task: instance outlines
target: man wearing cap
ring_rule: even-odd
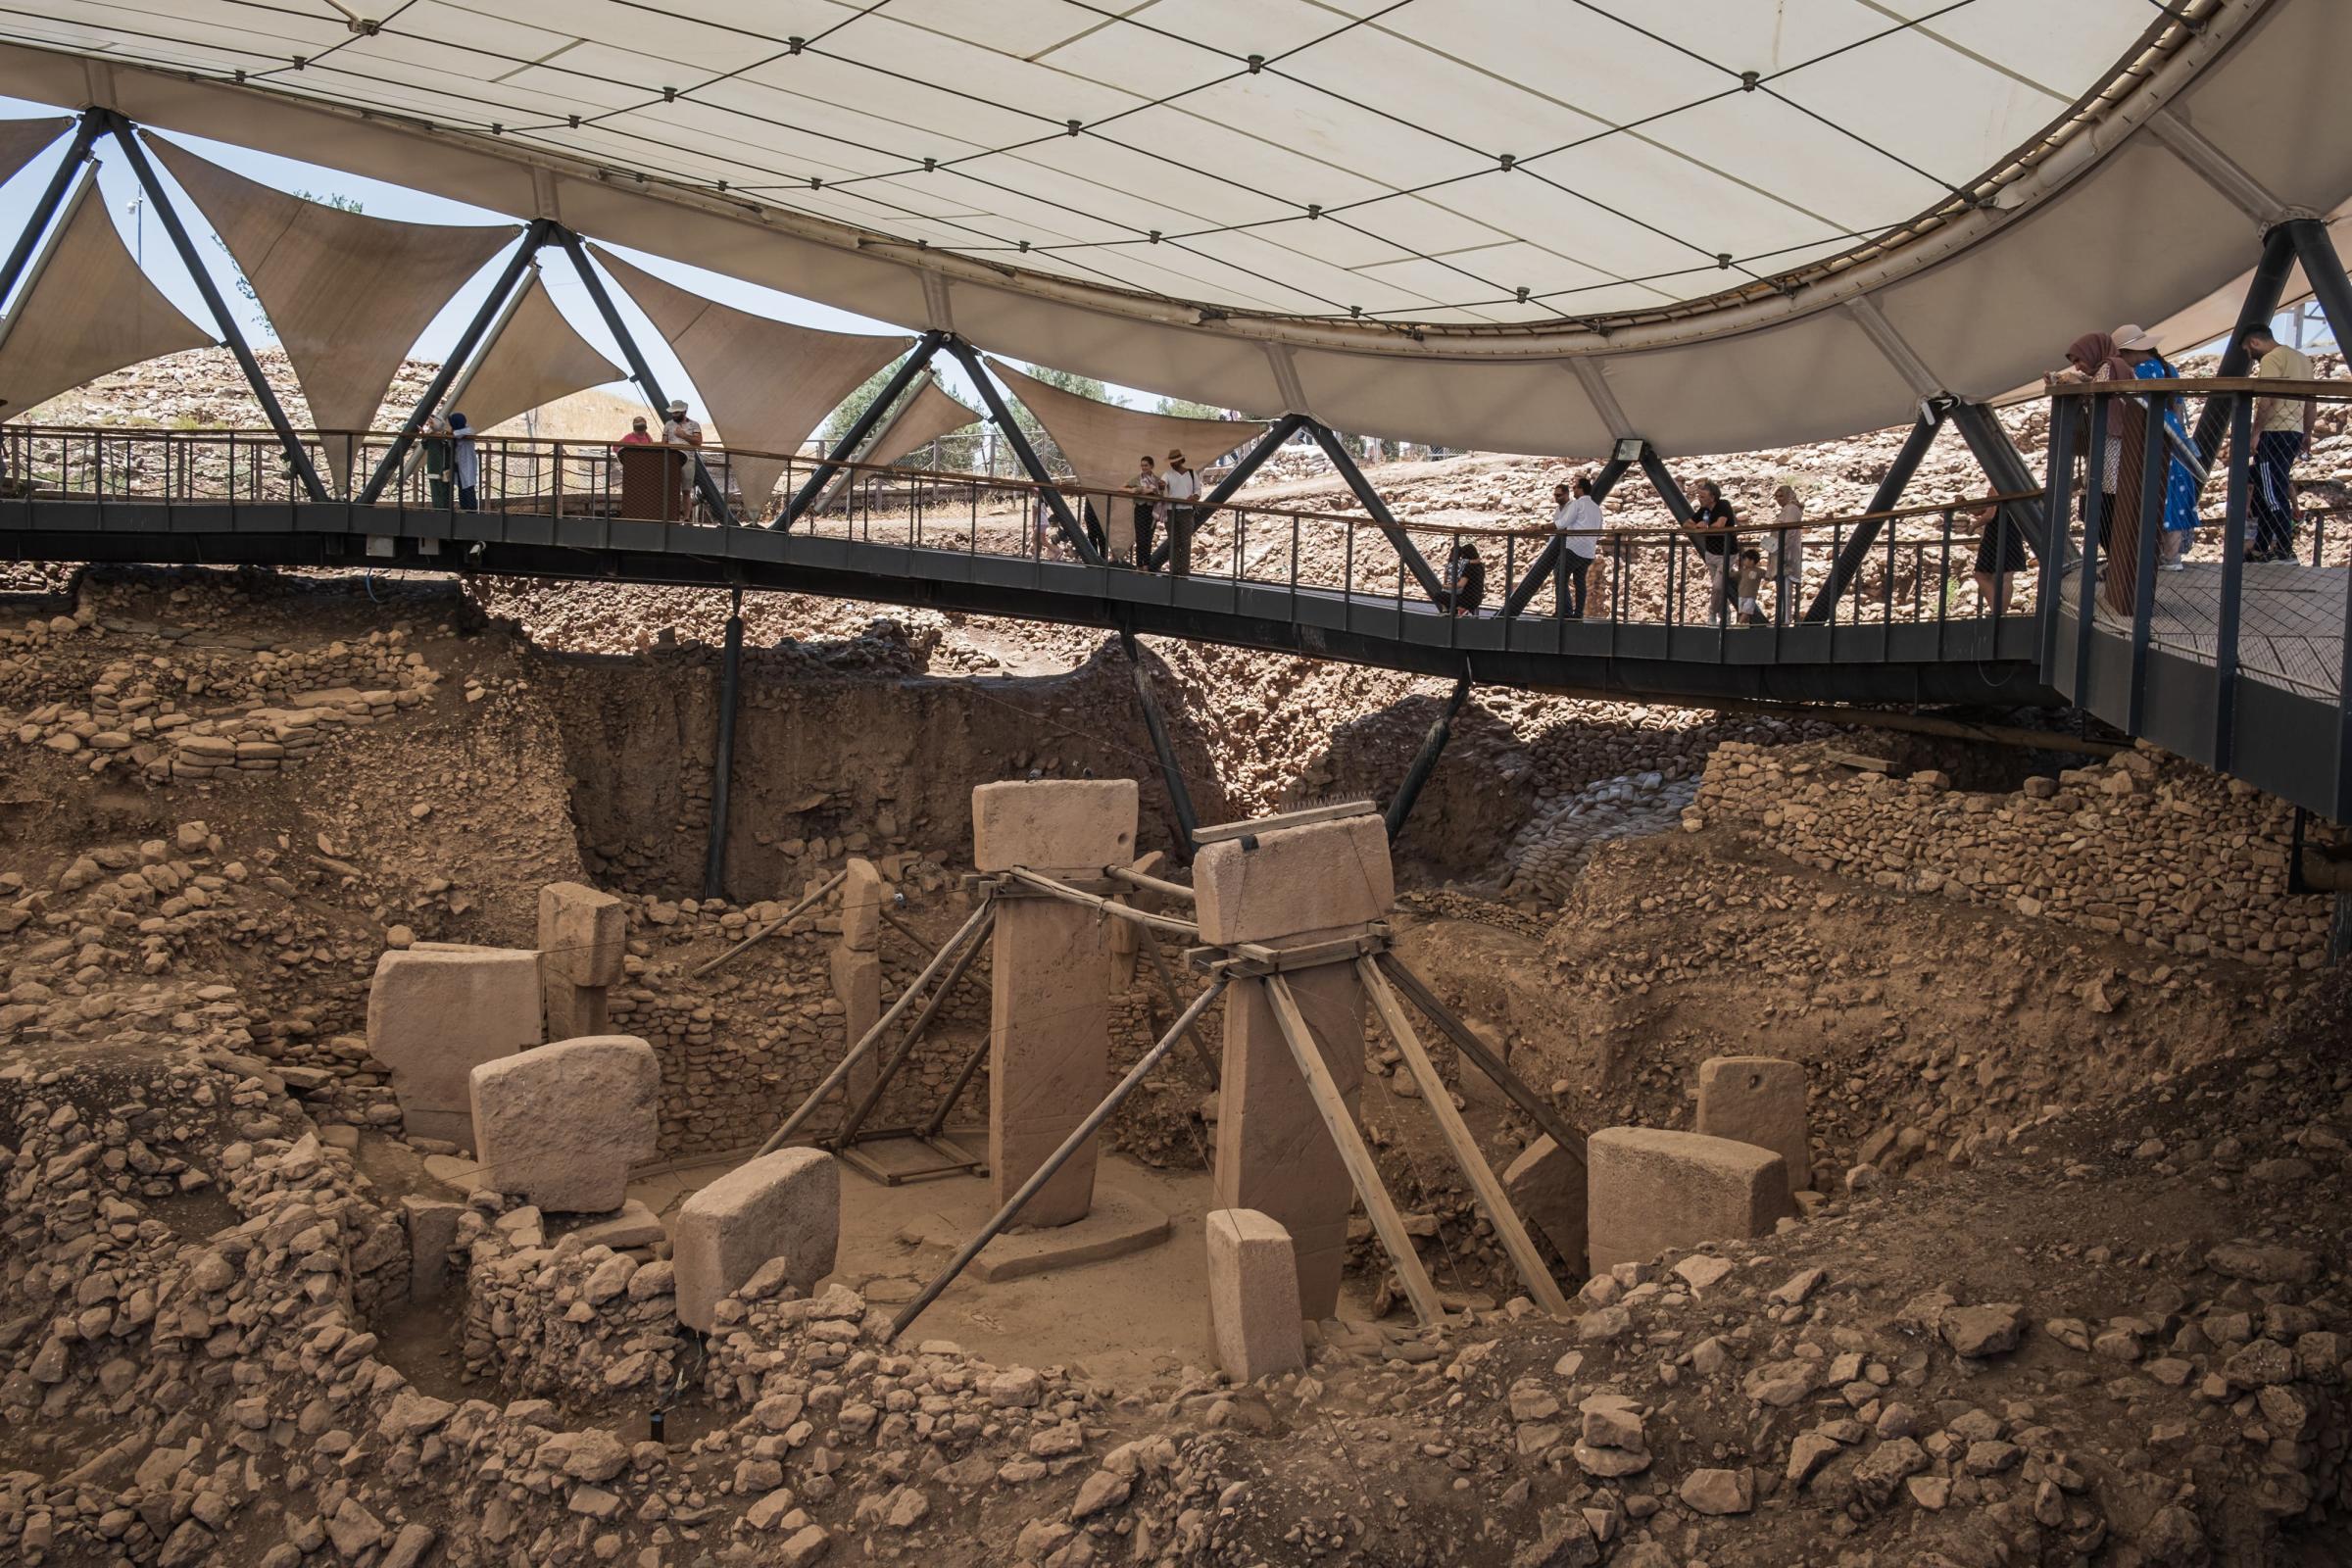
[[[694,504],[693,467],[700,460],[694,456],[704,444],[704,433],[701,424],[689,416],[687,404],[682,400],[672,400],[667,406],[661,437],[662,444],[681,449],[675,459],[674,481],[678,494],[674,514],[681,519],[691,517]]]
[[[1189,575],[1192,537],[1197,515],[1196,505],[1202,491],[1198,473],[1191,469],[1181,449],[1168,452],[1167,469],[1161,476],[1166,502],[1166,520],[1169,545],[1169,570],[1172,575]]]
[[[2296,517],[2290,473],[2308,442],[2313,425],[2315,399],[2281,396],[2257,399],[2253,413],[2254,451],[2235,458],[2249,465],[2249,494],[2255,537],[2245,556],[2246,561],[2294,563]],[[2242,342],[2255,363],[2249,374],[2257,378],[2280,381],[2306,381],[2318,378],[2311,358],[2278,342],[2267,324],[2246,330]]]

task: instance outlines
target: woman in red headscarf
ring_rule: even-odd
[[[2094,479],[2103,496],[2098,544],[2102,558],[2101,602],[2112,612],[2129,617],[2134,611],[2147,416],[2142,399],[2114,395],[2095,400],[2106,407],[2106,444],[2100,472]],[[2092,332],[2078,338],[2066,351],[2069,368],[2050,376],[2049,381],[2133,381],[2134,373],[2107,332]],[[2088,462],[2088,419],[2081,448]],[[2089,485],[2086,481],[2083,505],[2087,516]]]

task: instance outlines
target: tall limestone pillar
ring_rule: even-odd
[[[841,907],[842,936],[829,956],[833,993],[844,1008],[844,1051],[855,1047],[880,1016],[881,968],[879,950],[880,911],[887,884],[870,860],[853,856],[847,861]],[[848,1107],[860,1103],[877,1079],[883,1052],[876,1049],[854,1067],[843,1088]]]

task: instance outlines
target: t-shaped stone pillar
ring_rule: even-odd
[[[844,1007],[844,1051],[856,1047],[880,1016],[881,971],[879,950],[880,910],[888,890],[884,879],[870,860],[855,856],[847,860],[842,895],[842,935],[829,959],[834,995]],[[876,1050],[855,1064],[843,1087],[848,1106],[861,1102],[878,1078],[883,1051]]]
[[[1243,979],[1228,990],[1214,1185],[1216,1207],[1260,1210],[1287,1231],[1295,1243],[1301,1312],[1312,1320],[1334,1315],[1344,1264],[1353,1185],[1282,1034],[1262,980]],[[1394,884],[1385,827],[1375,813],[1268,831],[1249,841],[1229,838],[1204,847],[1195,860],[1196,913],[1203,943],[1298,947],[1358,934],[1391,911]],[[1351,962],[1337,962],[1286,973],[1298,1009],[1342,1096],[1353,1111],[1363,1077],[1363,1023],[1367,998]]]
[[[601,1036],[608,1032],[608,989],[623,979],[627,933],[626,906],[619,898],[579,883],[561,882],[543,886],[539,897],[537,931],[548,1040],[553,1041]]]
[[[1019,896],[1019,889],[998,903],[992,952],[991,1103],[989,1156],[994,1201],[1005,1203],[1103,1097],[1108,1089],[1109,998],[1105,918],[1091,908],[1054,898]],[[1139,792],[1133,780],[1038,780],[981,785],[973,791],[974,863],[984,873],[1022,867],[1059,878],[1099,878],[1105,866],[1133,861]],[[1097,1150],[1091,1140],[1029,1200],[1017,1223],[1035,1226],[1067,1224],[1085,1216],[1091,1207]]]

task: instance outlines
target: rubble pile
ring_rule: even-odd
[[[1688,822],[1720,821],[1798,861],[1881,886],[1997,906],[2189,956],[2220,953],[2250,962],[2319,968],[2325,961],[2330,910],[2326,895],[2293,895],[2287,889],[2293,812],[2285,804],[2144,746],[2119,752],[2103,764],[2028,778],[2016,794],[1954,792],[1947,775],[1931,768],[1906,777],[1838,765],[1834,745],[1772,747],[1728,741],[1717,746]]]
[[[461,1257],[465,1307],[461,1332],[466,1374],[521,1395],[551,1396],[567,1407],[594,1406],[616,1396],[670,1389],[690,1351],[677,1323],[672,1264],[654,1254],[662,1238],[660,1226],[625,1217],[576,1229],[548,1245],[543,1218],[535,1207],[496,1210],[494,1195],[480,1195],[457,1222],[454,1254]],[[629,1245],[618,1249],[593,1238],[602,1231]]]

